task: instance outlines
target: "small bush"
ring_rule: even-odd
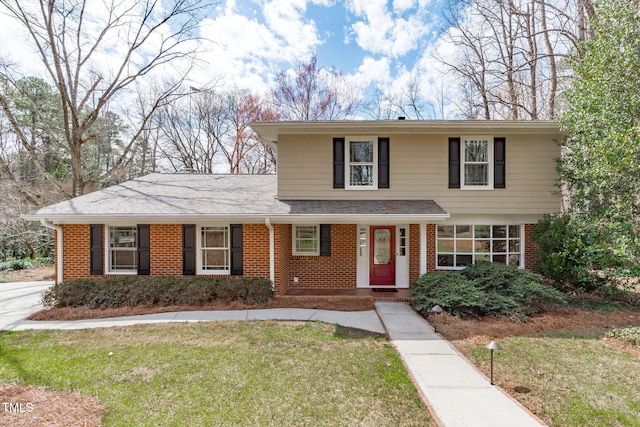
[[[0,271],[14,271],[33,268],[49,265],[53,262],[47,258],[24,258],[22,259],[10,259],[0,262]]]
[[[410,289],[413,305],[416,310],[424,314],[430,312],[431,308],[437,304],[441,306],[444,310],[454,315],[463,316],[481,314],[483,309],[487,303],[487,296],[481,291],[475,287],[473,282],[456,272],[436,272],[427,274],[414,281]]]
[[[633,327],[621,328],[617,328],[612,330],[607,333],[607,338],[615,338],[625,342],[634,346],[640,346],[640,326],[635,326]]]
[[[238,301],[251,305],[266,304],[273,295],[271,282],[265,279],[251,278],[215,278],[193,277],[183,278],[171,277],[111,276],[106,278],[96,279],[75,279],[56,284],[47,290],[42,297],[42,303],[47,307],[74,307],[85,306],[92,309],[99,308],[103,309],[127,306],[148,305],[166,306],[171,305],[204,305],[217,300],[222,300],[227,302]]]
[[[515,267],[502,264],[484,262],[475,264],[460,271],[436,272],[426,274],[413,282],[410,291],[414,308],[424,314],[429,313],[432,307],[437,304],[451,314],[459,316],[479,316],[491,314],[507,315],[519,320],[526,320],[526,316],[539,311],[549,304],[564,304],[566,300],[563,294],[550,286],[544,284],[542,276]]]

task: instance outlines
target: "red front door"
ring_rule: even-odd
[[[395,285],[395,227],[391,226],[372,226],[370,232],[371,239],[370,266],[370,285]]]

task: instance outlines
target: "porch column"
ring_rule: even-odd
[[[420,276],[427,273],[427,224],[421,222],[420,227]]]
[[[274,228],[270,221],[270,218],[265,218],[265,224],[269,231],[269,263],[270,279],[272,283],[273,288],[275,289],[275,237]]]

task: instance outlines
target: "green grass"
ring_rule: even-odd
[[[385,340],[356,331],[321,323],[275,322],[214,322],[208,323],[163,324],[77,331],[29,331],[4,334],[0,339],[0,381],[75,391],[96,397],[105,406],[104,425],[109,426],[302,425],[433,425],[394,348]]]
[[[556,331],[530,337],[522,336],[502,338],[498,341],[505,350],[494,354],[494,372],[496,383],[504,388],[553,427],[576,426],[640,426],[640,395],[637,390],[640,383],[640,352],[603,339],[610,328],[596,327],[585,327],[577,329]],[[489,369],[489,351],[482,345],[475,345],[462,350],[486,373]]]

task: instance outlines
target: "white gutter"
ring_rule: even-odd
[[[275,241],[274,228],[271,222],[269,217],[265,217],[265,224],[269,230],[269,250],[270,254],[269,257],[269,261],[270,279],[274,288],[275,288]]]
[[[62,283],[64,275],[63,274],[63,230],[61,227],[57,226],[50,222],[45,219],[41,219],[40,221],[42,225],[48,228],[52,229],[56,231],[56,237],[57,241],[55,254],[57,266],[57,283]]]

